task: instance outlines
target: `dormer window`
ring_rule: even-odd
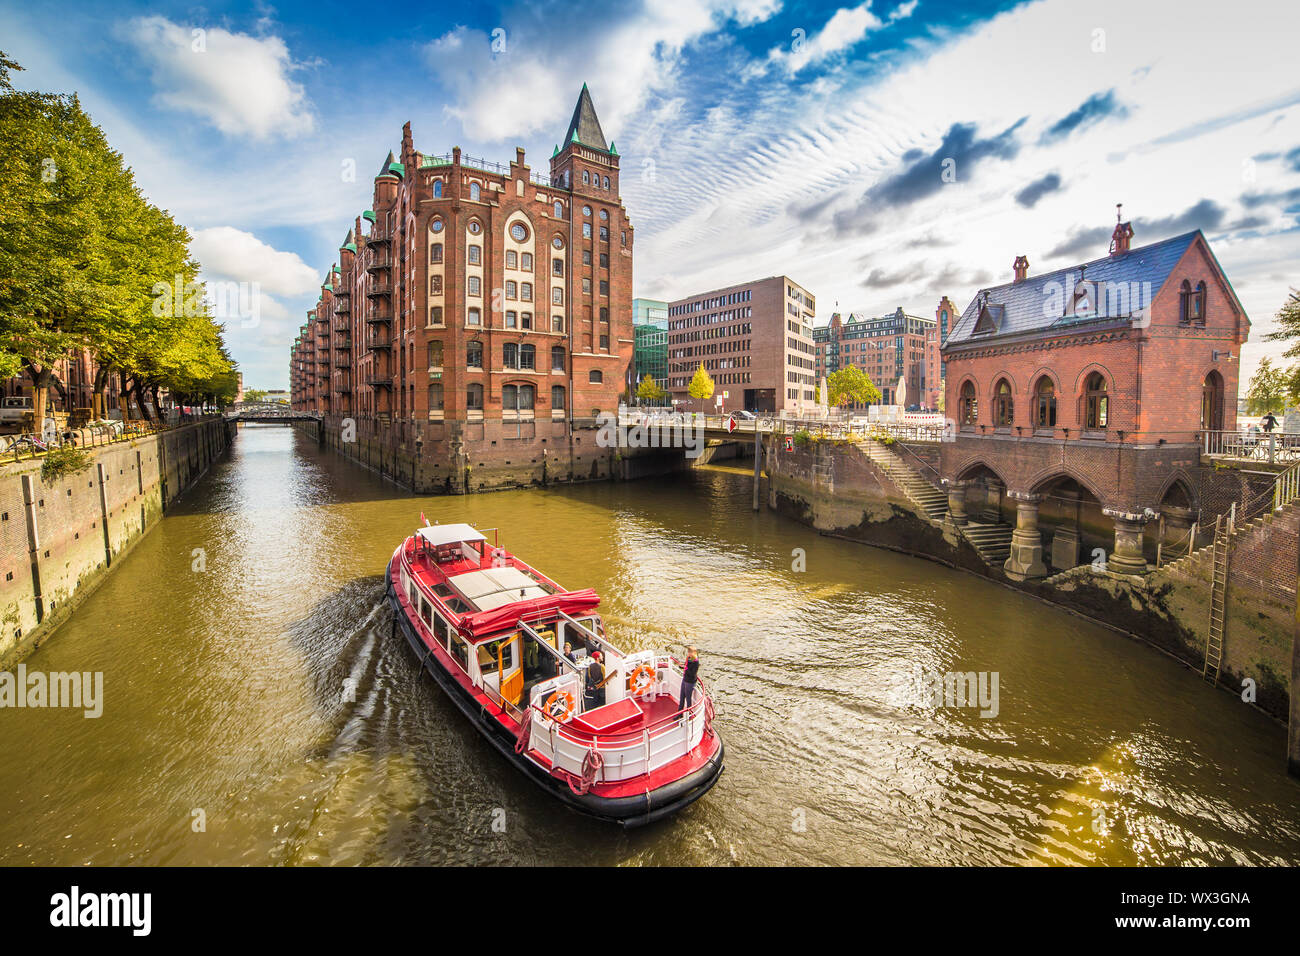
[[[1194,288],[1188,280],[1183,280],[1180,289],[1180,313],[1179,320],[1181,325],[1198,326],[1204,327],[1205,323],[1206,293],[1206,285],[1204,281],[1199,281]]]
[[[1000,305],[991,305],[985,304],[981,309],[974,328],[972,334],[977,335],[991,333],[997,331],[1001,323],[1004,311],[1004,307]]]

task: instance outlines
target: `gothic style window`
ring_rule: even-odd
[[[978,409],[978,400],[974,382],[966,381],[961,388],[959,403],[959,420],[961,424],[973,426],[977,423]]]
[[[1056,427],[1057,405],[1054,383],[1049,376],[1043,376],[1038,382],[1035,392],[1036,402],[1035,423],[1038,428],[1052,428]]]
[[[1001,379],[995,387],[994,404],[994,425],[1002,427],[1008,427],[1013,423],[1014,401],[1011,388],[1006,379]]]
[[[473,201],[479,201],[481,193],[480,187],[478,183],[471,183],[470,192],[470,199]]]
[[[1108,401],[1107,382],[1104,376],[1097,371],[1089,375],[1085,384],[1085,428],[1099,430],[1106,429],[1108,420]]]
[[[554,204],[554,218],[563,218],[563,206],[561,202],[557,201]]]

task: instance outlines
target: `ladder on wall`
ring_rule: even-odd
[[[1226,516],[1220,514],[1216,519],[1213,544],[1212,567],[1212,586],[1210,602],[1209,627],[1207,636],[1203,678],[1212,683],[1217,683],[1221,664],[1226,616],[1226,593],[1229,545],[1235,522],[1235,502]]]

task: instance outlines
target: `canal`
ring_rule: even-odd
[[[443,498],[411,497],[286,427],[252,426],[26,665],[29,671],[102,671],[104,711],[0,710],[0,864],[560,863],[633,864],[1300,864],[1300,788],[1284,774],[1284,729],[1150,648],[988,582],[920,560],[828,538],[770,513],[753,514],[745,469],[717,467],[667,479]],[[523,779],[468,724],[391,632],[380,574],[395,544],[416,527],[421,510],[431,519],[503,528],[502,543],[568,587],[595,586],[613,639],[631,648],[689,639],[699,647],[728,751],[727,770],[711,794],[673,819],[631,833],[575,816]],[[997,675],[996,717],[967,706],[938,706],[918,687],[917,672]]]

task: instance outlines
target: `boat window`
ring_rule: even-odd
[[[413,581],[408,582],[408,583],[408,596],[410,604],[413,608],[417,605],[418,597],[417,590]]]
[[[444,582],[439,582],[433,586],[433,593],[440,598],[445,598],[452,597],[455,592]]]
[[[434,615],[434,632],[436,637],[443,646],[447,646],[448,640],[448,626],[445,620],[439,615]]]
[[[432,626],[430,605],[422,598],[420,600],[420,614],[427,628]]]
[[[477,650],[479,669],[482,674],[495,673],[498,669],[497,652],[500,641],[493,641],[478,645]]]
[[[468,673],[468,649],[464,640],[458,635],[452,635],[451,644],[451,649],[453,653],[463,669]]]
[[[457,597],[449,597],[446,602],[449,609],[456,614],[464,614],[470,612],[471,608],[464,601]]]

